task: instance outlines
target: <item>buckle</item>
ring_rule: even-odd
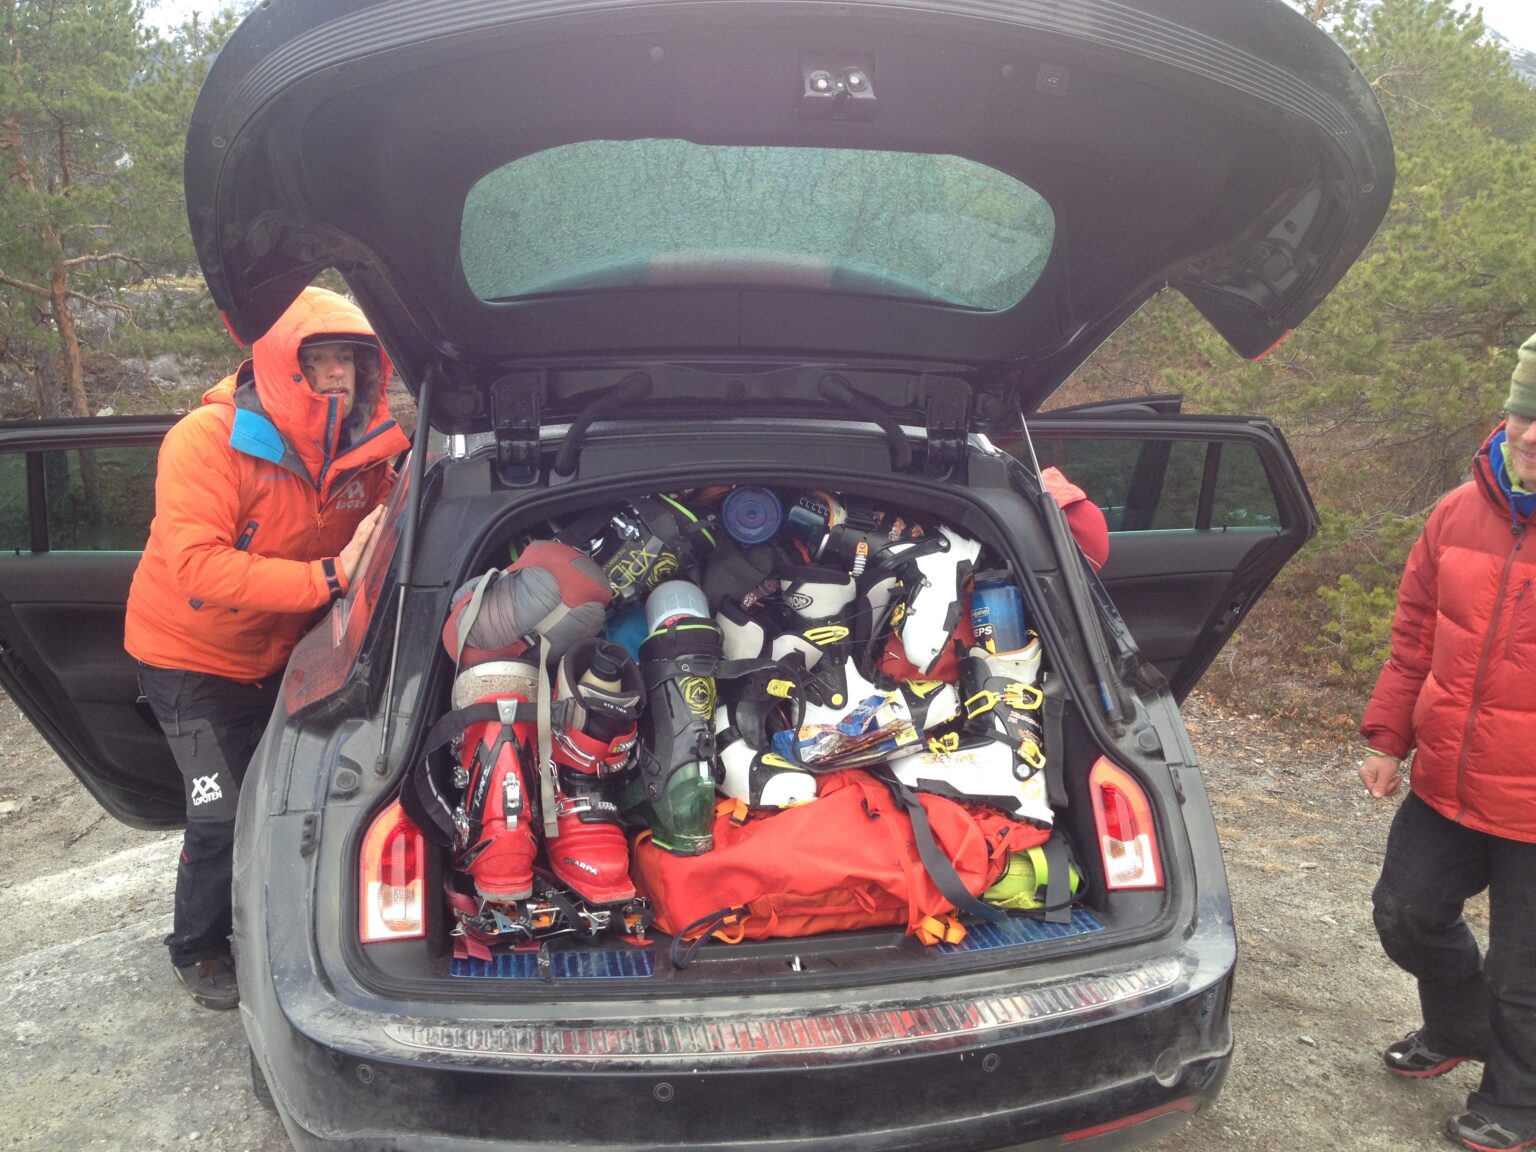
[[[1037,710],[1043,706],[1043,691],[1036,687],[1022,682],[1014,681],[1007,684],[1002,694],[1003,702],[1013,708],[1024,710]]]
[[[992,710],[1005,700],[1004,695],[992,690],[984,688],[964,701],[967,719],[974,719]]]
[[[930,752],[942,758],[958,750],[960,746],[960,737],[958,733],[952,732],[930,738],[927,745]]]
[[[1031,738],[1022,741],[1014,751],[1022,762],[1035,771],[1043,770],[1046,766],[1046,757],[1044,751],[1036,741]]]
[[[838,625],[822,625],[805,630],[801,635],[808,641],[818,647],[823,648],[846,640],[850,634],[849,627]]]

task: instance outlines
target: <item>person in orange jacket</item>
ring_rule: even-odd
[[[321,611],[348,591],[395,477],[389,461],[410,445],[388,410],[384,392],[393,369],[362,312],[342,295],[310,287],[252,347],[252,356],[169,431],[159,452],[154,521],[126,603],[125,648],[140,664],[140,686],[165,734],[184,780],[187,822],[178,870],[172,934],[166,938],[174,971],[199,1005],[232,1009],[238,1002],[230,944],[232,852],[237,795],[247,765],[270,718],[283,668],[296,644]]]

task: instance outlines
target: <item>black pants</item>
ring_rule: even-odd
[[[184,782],[187,822],[177,876],[172,933],[166,939],[173,965],[182,966],[230,952],[232,856],[237,799],[246,769],[271,715],[277,697],[277,677],[259,686],[186,671],[161,669],[140,665],[140,686],[168,740]]]
[[[1400,808],[1391,826],[1382,875],[1373,895],[1375,924],[1388,957],[1417,978],[1428,1046],[1447,1053],[1475,1055],[1485,1060],[1482,1083],[1469,1099],[1469,1108],[1524,1133],[1536,1127],[1536,845],[1474,831],[1445,818],[1411,792]],[[1464,901],[1486,888],[1490,899],[1489,948],[1484,958],[1462,915]]]

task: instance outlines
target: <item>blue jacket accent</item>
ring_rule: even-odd
[[[270,419],[256,411],[236,406],[230,437],[231,447],[248,455],[280,464],[285,456],[285,443],[279,431]]]

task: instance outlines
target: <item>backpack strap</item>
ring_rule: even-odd
[[[1053,835],[1041,847],[1047,864],[1047,878],[1045,898],[1045,920],[1054,923],[1070,923],[1072,906],[1075,902],[1071,887],[1071,858],[1064,839],[1058,835]]]
[[[748,911],[745,905],[724,907],[700,917],[682,928],[674,935],[670,950],[670,958],[674,968],[681,969],[690,965],[703,945],[721,928],[740,923],[746,919]]]
[[[879,776],[910,817],[920,860],[925,870],[943,896],[951,902],[957,912],[963,912],[991,922],[997,922],[1007,919],[1006,911],[981,901],[967,889],[951,861],[938,845],[925,810],[914,792],[892,775]]]

